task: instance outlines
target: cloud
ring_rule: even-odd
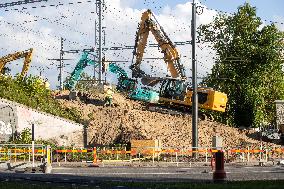
[[[275,14],[274,19],[277,23],[276,24],[276,25],[279,30],[284,31],[284,17],[276,15]]]
[[[58,85],[57,77],[59,72],[57,68],[58,62],[47,59],[59,58],[60,42],[60,37],[64,38],[64,50],[77,49],[81,49],[95,47],[95,24],[96,14],[94,14],[96,7],[94,3],[88,3],[84,1],[80,4],[69,5],[70,2],[78,2],[75,0],[64,0],[60,2],[67,5],[47,8],[28,9],[21,11],[10,11],[0,14],[0,31],[1,49],[0,56],[13,52],[27,49],[33,47],[35,51],[32,63],[33,66],[28,73],[39,75],[40,71],[50,82],[53,89]],[[136,30],[142,14],[146,9],[141,10],[130,8],[135,4],[135,0],[105,0],[107,9],[104,12],[103,24],[106,28],[105,47],[117,47],[121,46],[134,45]],[[183,4],[178,4],[174,7],[170,7],[165,5],[160,13],[154,13],[157,19],[169,36],[172,41],[191,41],[191,30],[190,26],[191,14],[191,2],[189,1]],[[212,69],[214,52],[204,44],[198,44],[197,52],[199,77],[203,76]],[[167,73],[166,65],[163,60],[144,60],[140,66],[154,76],[165,76]],[[191,44],[177,47],[182,58],[182,62],[186,68],[186,76],[191,77]],[[133,57],[132,50],[120,50],[118,51],[110,50],[105,52],[105,55],[108,60],[120,60],[131,61]],[[63,61],[66,65],[64,73],[64,78],[71,73],[80,57],[80,54],[69,54],[65,53],[63,58],[69,58],[73,60]],[[210,23],[217,12],[204,9],[203,14],[197,16],[197,25]],[[144,57],[164,57],[158,48],[147,47]],[[20,60],[10,64],[14,73],[19,71],[21,68],[22,61]],[[129,70],[130,62],[119,63],[131,75]],[[107,75],[110,82],[115,82],[115,76],[108,73]],[[148,43],[156,43],[154,37],[150,34]],[[86,70],[89,74],[93,74],[93,68],[89,66]],[[24,7],[32,7],[27,5]],[[41,66],[43,70],[39,70]],[[32,6],[37,6],[37,3]]]

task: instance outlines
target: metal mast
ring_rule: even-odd
[[[197,84],[197,72],[196,55],[195,51],[196,43],[196,5],[194,0],[193,0],[192,7],[192,20],[191,24],[192,28],[191,32],[192,42],[192,77],[193,93],[192,100],[193,98],[192,107],[192,146],[193,150],[198,150],[196,149],[198,146],[198,103]],[[198,154],[194,153],[194,156],[197,157],[197,155]]]
[[[64,90],[63,89],[63,52],[64,54],[63,49],[63,39],[61,36],[61,42],[60,57],[60,61],[59,59],[60,63],[59,68],[60,72],[59,76],[60,75],[59,79],[60,81],[60,91]]]
[[[102,2],[101,0],[97,0],[98,5],[98,9],[99,23],[99,47],[98,51],[99,50],[98,54],[99,62],[99,82],[101,85],[103,80],[102,77]]]

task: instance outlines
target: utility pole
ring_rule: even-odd
[[[63,39],[61,36],[61,42],[60,57],[60,61],[59,59],[60,63],[59,67],[60,71],[59,79],[60,81],[60,91],[64,90],[63,89],[63,52],[64,54],[63,49]]]
[[[99,45],[98,52],[99,50],[98,54],[99,62],[98,60],[99,64],[99,84],[102,84],[103,79],[102,78],[102,2],[101,0],[97,0],[98,10],[99,24],[98,22],[99,28]]]
[[[197,83],[197,67],[195,50],[196,42],[196,5],[194,0],[193,0],[192,7],[192,18],[191,25],[192,31],[191,29],[192,45],[192,83],[193,87],[192,106],[192,146],[193,150],[198,150],[198,105]],[[198,157],[197,153],[193,153],[193,155],[196,159]]]
[[[35,145],[34,140],[35,142],[35,136],[34,138],[35,134],[34,123],[32,123],[32,166],[34,169],[35,165]]]
[[[96,52],[96,47],[98,46],[97,37],[97,20],[95,20],[95,45],[94,52]],[[96,77],[97,70],[97,66],[95,63],[94,65],[94,73],[93,78],[95,81]],[[97,61],[95,56],[92,58],[94,58],[94,62],[96,62]]]
[[[59,74],[58,78],[59,82],[59,88],[61,92],[63,89],[63,69],[64,67],[63,60],[70,60],[72,59],[64,59],[63,56],[63,55],[65,51],[63,49],[63,42],[64,40],[61,36],[60,42],[61,40],[60,56],[59,60],[58,58],[48,59],[49,60],[59,61],[59,67],[56,68],[59,68]]]

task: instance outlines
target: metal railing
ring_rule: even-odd
[[[99,160],[102,164],[113,163],[119,163],[119,162],[132,164],[139,163],[144,163],[156,165],[161,164],[173,165],[180,166],[178,165],[190,166],[194,163],[212,163],[214,153],[220,150],[224,152],[225,160],[228,163],[234,162],[235,163],[245,163],[249,162],[256,163],[261,162],[276,161],[282,159],[284,155],[284,147],[252,146],[248,146],[244,147],[238,146],[239,147],[221,148],[214,149],[211,147],[185,148],[161,148],[153,147],[133,148],[127,151],[126,147],[100,147],[88,149],[83,148],[55,149],[51,149],[50,156],[50,162],[58,162],[56,163],[65,162],[93,162]],[[0,160],[5,161],[31,161],[32,155],[31,144],[0,144]],[[42,162],[47,157],[46,150],[46,146],[39,144],[35,144],[35,156],[37,160]],[[193,153],[198,153],[198,158],[193,158]]]
[[[0,144],[0,161],[12,161],[16,162],[20,160],[21,161],[32,161],[32,145],[30,144]],[[42,162],[46,154],[45,146],[42,144],[35,144],[35,154],[36,160],[40,161]]]

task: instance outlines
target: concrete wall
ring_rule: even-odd
[[[83,146],[83,125],[78,124],[74,122],[58,117],[29,108],[20,104],[9,101],[4,99],[0,99],[0,141],[7,140],[12,134],[15,129],[18,133],[19,132],[26,128],[31,128],[31,124],[34,123],[35,125],[35,139],[54,139],[59,142],[60,145],[69,145],[73,144],[77,146]]]
[[[0,103],[0,141],[5,141],[9,140],[9,137],[11,137],[13,132],[15,131],[17,124],[17,118],[16,107],[12,105],[4,103]]]

